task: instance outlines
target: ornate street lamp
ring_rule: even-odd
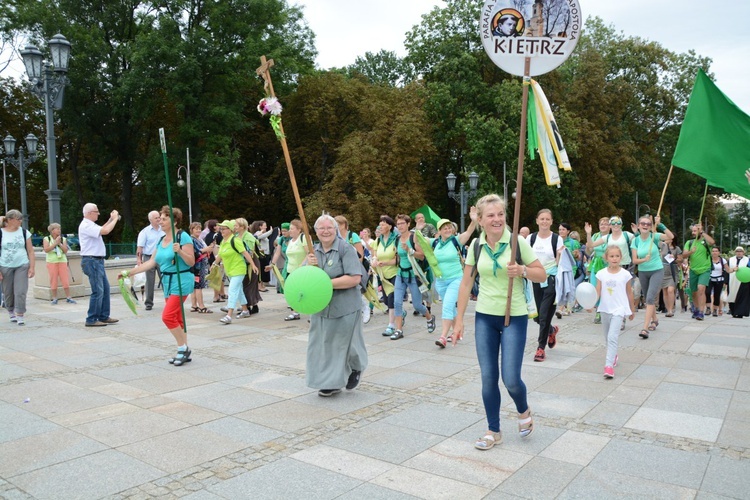
[[[468,199],[476,195],[479,176],[476,172],[472,171],[469,175],[469,191],[465,190],[464,182],[461,182],[458,194],[455,191],[457,177],[452,172],[446,176],[446,180],[448,189],[448,196],[456,201],[460,203],[460,210],[461,214],[460,223],[460,231],[464,232],[465,228],[464,219],[467,212]]]
[[[31,86],[31,91],[42,101],[45,110],[46,124],[46,151],[47,155],[49,188],[45,193],[48,199],[50,223],[55,222],[61,222],[60,201],[61,192],[57,185],[57,170],[56,151],[54,131],[54,110],[59,110],[62,106],[65,86],[68,82],[67,75],[71,49],[71,45],[63,35],[57,34],[48,42],[51,58],[45,61],[43,53],[35,46],[27,45],[25,49],[20,51]]]
[[[26,187],[25,172],[28,165],[32,162],[36,160],[36,152],[38,143],[38,139],[32,134],[28,134],[25,139],[27,155],[25,155],[23,146],[18,148],[18,157],[15,159],[16,147],[16,141],[13,137],[9,135],[4,138],[3,143],[7,162],[13,165],[19,170],[20,174],[21,206],[21,210],[23,214],[23,227],[28,230],[28,217],[26,195]],[[6,198],[6,214],[7,212],[7,193],[5,187],[5,176],[4,178],[4,195]]]

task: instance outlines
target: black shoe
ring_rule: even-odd
[[[328,397],[332,396],[341,392],[341,390],[339,389],[324,389],[318,391],[318,395],[321,397]]]
[[[361,371],[353,370],[350,375],[348,379],[348,381],[346,387],[347,390],[352,390],[358,386],[360,379]]]
[[[151,305],[146,305],[145,308],[145,310],[150,311],[148,310],[152,310],[153,306]]]
[[[252,314],[256,314],[259,312],[259,308],[258,305],[255,305],[251,307],[249,312],[250,312],[251,316]]]

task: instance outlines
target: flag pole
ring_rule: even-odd
[[[164,128],[159,128],[160,145],[162,151],[168,200],[170,219],[170,223],[173,245],[175,242],[175,234],[173,208],[169,173]],[[187,332],[187,325],[184,307],[181,292],[182,292],[180,276],[179,260],[175,254],[175,267],[177,278],[178,287],[180,299],[180,308],[183,321],[183,329],[186,334]]]
[[[668,185],[669,184],[674,165],[670,165],[670,168],[667,179],[664,186],[661,198],[657,212],[656,216],[660,216],[660,214],[665,196]]]
[[[309,254],[314,252],[312,241],[301,200],[285,136],[282,123],[279,119],[278,125],[279,131],[278,137],[281,144],[297,208],[302,224]],[[262,77],[264,81],[264,87],[271,97],[276,97],[274,91],[270,73],[270,69],[274,64],[273,58],[267,60],[265,56],[261,56],[261,66],[256,69],[256,74]]]
[[[520,210],[522,195],[522,187],[526,140],[527,128],[527,118],[530,78],[530,67],[531,61],[529,57],[525,57],[522,97],[521,124],[518,154],[518,163],[516,183],[516,196],[514,204],[514,214],[511,241],[511,262],[515,262],[517,254],[518,238],[518,228],[520,221]],[[508,291],[506,305],[505,326],[509,326],[512,300],[513,285],[515,280],[510,279],[508,285]],[[507,223],[507,212],[506,214],[506,225]]]
[[[705,186],[702,204],[700,214],[698,220],[699,223],[702,223],[702,219],[704,210],[705,203],[707,195],[708,184],[708,180],[706,180],[706,184]],[[706,227],[702,229],[705,231]]]

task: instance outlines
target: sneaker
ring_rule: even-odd
[[[242,311],[238,316],[238,318],[247,318],[251,315],[249,311]]]
[[[10,322],[15,322],[17,321],[17,317],[13,314],[10,314],[9,318],[10,320]]]
[[[428,321],[427,319],[427,329],[428,333],[433,333],[436,327],[436,323],[434,314]]]
[[[25,325],[24,317],[22,316],[17,316],[17,320],[16,321],[18,325]]]
[[[545,353],[544,349],[540,348],[538,348],[534,357],[534,361],[537,362],[542,362],[544,361],[546,356]]]
[[[398,340],[404,337],[403,332],[404,331],[400,330],[397,329],[390,337],[391,340]]]
[[[390,337],[390,336],[394,334],[395,330],[393,327],[389,326],[382,332],[382,336]]]
[[[614,378],[614,370],[612,366],[606,366],[604,369],[604,378],[610,379]]]
[[[601,324],[601,314],[597,312],[595,315],[594,324]]]
[[[230,324],[232,323],[232,319],[229,315],[225,315],[224,317],[219,320],[222,324]]]
[[[353,370],[350,375],[347,382],[346,389],[348,390],[352,390],[358,386],[360,379],[361,373],[362,372],[357,370]]]
[[[441,349],[446,347],[447,343],[447,339],[444,337],[440,337],[439,339],[435,341],[435,344],[441,348]]]
[[[56,298],[51,300],[51,305],[57,305],[58,303],[58,299]]]
[[[695,318],[695,319],[699,321],[703,321],[704,319],[704,313],[700,312],[698,312]]]
[[[332,396],[341,392],[341,390],[339,389],[324,389],[318,391],[318,395],[321,397],[328,397]]]
[[[549,333],[548,338],[548,346],[553,349],[556,345],[556,336],[559,331],[559,327],[557,326],[553,326],[552,328],[552,332]]]
[[[228,308],[226,307],[222,307],[221,306],[220,311],[227,313],[228,313]]]
[[[713,318],[714,317],[718,317],[718,311],[714,310],[712,313]]]
[[[66,298],[66,302],[70,304],[77,304],[77,301],[73,300],[75,299],[70,298]]]

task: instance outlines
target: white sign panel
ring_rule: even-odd
[[[480,18],[480,34],[484,48],[493,63],[508,73],[519,76],[524,76],[525,59],[530,58],[530,77],[546,73],[560,66],[573,52],[580,37],[583,20],[578,0],[486,0],[483,6]]]

